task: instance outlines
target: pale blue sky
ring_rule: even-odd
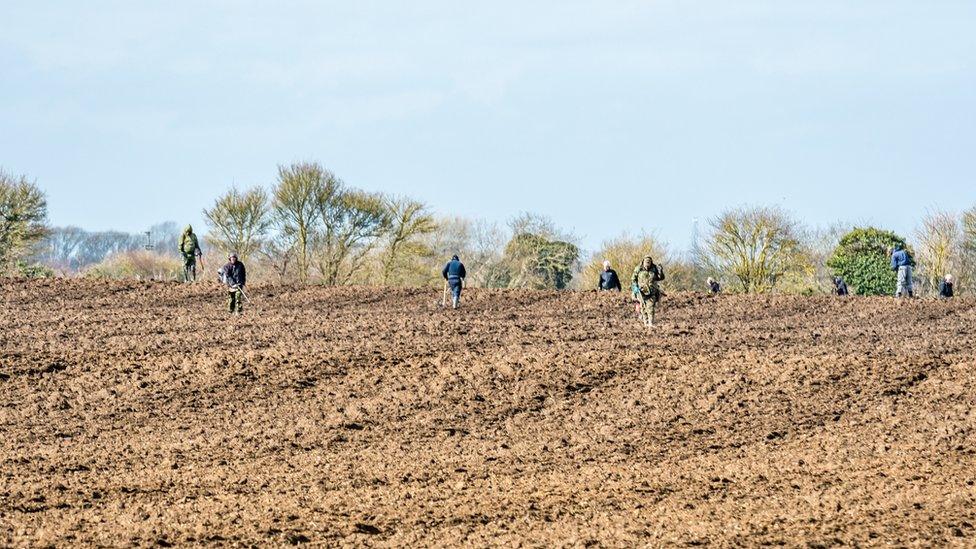
[[[140,231],[160,220],[201,223],[200,210],[231,185],[271,184],[279,163],[318,160],[355,187],[415,196],[440,212],[502,221],[522,210],[543,213],[580,235],[588,248],[623,231],[653,230],[680,249],[688,244],[692,221],[741,204],[781,204],[812,226],[839,221],[870,222],[908,234],[928,208],[960,209],[976,204],[976,3],[971,0],[659,1],[458,2],[38,1],[0,1],[0,167],[33,176],[48,193],[52,223]]]

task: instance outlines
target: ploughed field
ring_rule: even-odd
[[[896,302],[887,298],[775,297],[672,295],[665,299],[653,332],[639,325],[625,295],[615,294],[470,290],[460,311],[441,309],[439,290],[255,287],[243,318],[225,314],[222,290],[213,285],[0,280],[0,545],[334,544],[339,545],[695,545],[976,544],[976,300]]]

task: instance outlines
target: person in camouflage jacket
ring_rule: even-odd
[[[202,252],[200,248],[198,239],[193,231],[192,226],[188,225],[184,230],[179,241],[179,249],[184,261],[184,279],[186,283],[196,279],[196,264],[197,258],[202,258]]]
[[[656,304],[660,301],[661,294],[658,283],[665,279],[663,268],[655,264],[651,256],[645,256],[642,262],[635,269],[632,276],[632,290],[640,305],[639,310],[641,318],[648,326],[653,325]]]

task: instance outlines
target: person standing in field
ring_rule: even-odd
[[[709,288],[709,292],[713,295],[718,295],[721,291],[721,286],[717,281],[710,277],[708,277],[706,282]]]
[[[622,291],[622,288],[617,272],[611,268],[611,264],[609,260],[604,260],[603,265],[604,270],[601,272],[598,284],[598,289],[604,291],[615,290],[619,292]]]
[[[238,257],[234,252],[228,256],[228,263],[223,266],[219,271],[221,279],[227,287],[228,295],[228,308],[230,313],[235,314],[240,314],[243,312],[244,288],[246,284],[246,269],[243,263],[238,260]]]
[[[835,290],[836,295],[841,296],[845,296],[849,295],[849,290],[847,285],[842,276],[835,276],[833,282],[834,282]]]
[[[896,297],[913,297],[913,282],[912,284],[913,266],[912,259],[902,245],[899,244],[894,247],[891,257],[891,269],[897,273]]]
[[[954,289],[953,276],[950,274],[946,274],[942,281],[940,283],[939,289],[939,293],[940,297],[946,299],[954,297]]]
[[[635,269],[632,278],[632,287],[634,295],[639,304],[639,313],[642,320],[649,326],[653,325],[656,306],[660,300],[661,294],[658,283],[665,279],[663,268],[655,264],[652,257],[648,255],[643,260]]]
[[[466,270],[458,255],[454,255],[451,260],[447,263],[442,271],[443,276],[450,288],[452,296],[452,305],[455,310],[459,307],[464,280],[466,276]]]
[[[198,258],[202,259],[202,251],[199,245],[198,239],[193,230],[191,225],[187,225],[182,234],[179,241],[179,250],[183,258],[184,268],[184,281],[189,282],[196,279],[196,263]]]

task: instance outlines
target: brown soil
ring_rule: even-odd
[[[226,316],[217,286],[76,281],[2,281],[0,290],[0,545],[162,545],[209,542],[222,544],[451,545],[695,545],[976,544],[976,300],[894,302],[890,299],[669,295],[653,332],[640,327],[621,295],[516,291],[469,291],[462,311],[441,310],[439,291],[253,287],[254,304],[241,319]]]

